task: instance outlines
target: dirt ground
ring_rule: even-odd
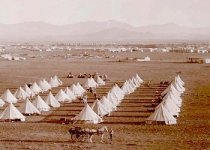
[[[181,72],[181,77],[185,83],[186,91],[183,96],[183,103],[177,125],[170,126],[160,125],[128,124],[115,123],[111,124],[106,123],[93,126],[98,127],[104,125],[114,129],[114,139],[111,144],[106,134],[105,136],[105,142],[100,144],[98,136],[94,137],[93,143],[81,142],[76,142],[72,141],[68,131],[72,124],[67,125],[55,123],[49,123],[44,121],[49,114],[47,113],[38,118],[30,119],[23,123],[15,122],[0,122],[0,149],[89,149],[93,150],[122,149],[176,149],[210,149],[210,114],[209,110],[210,106],[210,64],[194,64],[184,63],[187,56],[206,57],[210,57],[210,54],[196,54],[174,53],[142,53],[136,52],[130,53],[126,52],[120,53],[115,53],[88,51],[88,53],[94,56],[110,56],[106,58],[88,57],[89,58],[79,57],[82,51],[58,52],[33,52],[17,51],[22,55],[26,55],[26,61],[9,61],[0,59],[0,95],[8,88],[14,92],[18,87],[30,82],[38,81],[43,78],[47,79],[56,74],[64,81],[66,87],[67,86],[77,82],[83,83],[86,79],[80,79],[76,78],[70,79],[65,78],[69,71],[76,75],[83,72],[90,73],[98,72],[100,74],[107,74],[109,78],[112,82],[124,81],[132,76],[137,72],[144,81],[150,81],[153,83],[158,83],[163,80],[172,81],[177,72]],[[152,62],[136,62],[131,58],[150,56]],[[140,113],[128,113],[131,115],[142,115],[141,111]],[[119,115],[123,115],[120,113],[128,114],[120,111]],[[32,59],[32,55],[37,57]],[[142,92],[142,96],[147,94]],[[49,113],[54,113],[57,111],[52,111]],[[116,116],[114,121],[118,121]],[[40,120],[35,122],[33,119]],[[3,111],[4,106],[0,111]],[[58,89],[53,92],[56,93]]]

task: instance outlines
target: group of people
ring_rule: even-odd
[[[72,72],[68,72],[70,73],[67,75],[67,78],[74,78],[74,76],[77,76],[77,78],[92,78],[90,77],[94,78],[99,74],[96,72],[93,74],[88,73],[90,74],[88,74],[84,72],[83,74],[81,73],[78,75],[73,75]],[[106,74],[102,75],[98,75],[102,78],[103,78],[104,81],[108,81],[109,80]]]
[[[92,87],[90,87],[89,91],[91,91],[89,92],[93,94],[95,99],[99,98],[97,97],[96,88]],[[81,97],[80,101],[81,99],[83,103],[87,103],[88,97],[86,93],[83,97]]]
[[[93,94],[95,99],[99,98],[97,96],[96,89],[94,88],[90,88],[90,92]],[[86,93],[83,97],[81,97],[80,101],[81,99],[83,103],[87,103],[88,97]]]

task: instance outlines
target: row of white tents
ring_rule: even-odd
[[[140,86],[143,81],[139,76],[137,73],[135,76],[124,82],[123,86],[121,88],[116,84],[113,86],[106,96],[104,96],[99,100],[95,100],[91,107],[90,107],[88,103],[86,103],[84,107],[80,113],[73,118],[71,119],[76,122],[79,121],[96,124],[102,122],[103,122],[102,116],[108,115],[112,112],[117,110],[117,106],[121,103],[125,95],[131,94],[131,93],[135,91],[136,88]]]
[[[83,85],[84,88],[86,89],[93,88],[97,88],[98,86],[102,86],[106,84],[105,81],[104,81],[100,78],[101,77],[97,75],[95,81],[92,77],[87,79],[87,80]]]
[[[44,79],[39,81],[38,84],[35,81],[30,87],[26,84],[25,83],[24,87],[19,87],[13,95],[9,89],[6,90],[3,94],[0,99],[0,107],[1,107],[6,103],[4,102],[11,103],[17,103],[19,99],[20,100],[26,100],[27,98],[31,98],[38,94],[42,92],[45,92],[53,88],[54,87],[59,87],[57,86],[62,85],[62,81],[55,75],[55,76],[50,78],[49,82],[48,82]]]
[[[29,88],[27,84],[26,83],[24,87],[19,87],[13,95],[9,89],[6,90],[3,94],[0,99],[0,106],[2,107],[6,102],[10,104],[5,108],[5,109],[0,115],[0,119],[3,120],[11,120],[20,119],[21,121],[25,121],[25,117],[23,114],[27,115],[36,114],[40,114],[42,110],[43,111],[47,111],[50,110],[50,104],[52,107],[61,106],[58,102],[53,100],[52,93],[50,92],[45,101],[38,95],[34,100],[32,104],[28,99],[33,97],[41,92],[47,91],[62,84],[62,82],[56,75],[53,77],[51,77],[49,83],[44,79],[39,81],[38,84],[35,81]],[[24,100],[24,103],[20,106],[19,110],[12,104],[14,103],[18,103],[16,102],[21,101]]]
[[[163,96],[162,102],[156,107],[154,113],[153,113],[146,119],[146,123],[149,124],[157,124],[161,123],[169,125],[173,124],[177,124],[177,120],[176,117],[178,117],[180,112],[180,109],[182,105],[182,100],[181,95],[185,92],[184,83],[178,74],[173,81],[171,83],[161,94],[161,96]]]
[[[2,95],[1,106],[3,106],[7,101],[9,104],[7,108],[0,114],[0,119],[4,120],[9,119],[9,120],[20,119],[21,121],[25,121],[25,116],[22,114],[28,115],[37,114],[41,114],[42,111],[48,111],[50,110],[50,106],[53,107],[60,107],[60,103],[64,102],[68,102],[68,103],[72,102],[83,95],[86,91],[78,82],[76,85],[74,84],[70,87],[66,87],[65,90],[60,89],[58,93],[54,96],[53,95],[50,90],[49,95],[45,97],[44,101],[38,94],[41,92],[47,91],[62,84],[62,81],[56,76],[54,76],[54,77],[50,79],[49,83],[45,80],[41,80],[38,84],[34,83],[32,85],[30,88],[26,85],[25,86],[25,90],[21,87],[16,91],[14,95],[8,90]],[[84,84],[86,88],[91,87],[94,85],[96,86],[103,85],[99,83],[101,82],[95,82],[95,80],[91,78],[87,80],[91,80],[90,84]],[[17,99],[24,100],[23,103],[19,108],[19,110],[12,104],[15,103],[19,100]],[[29,99],[27,99],[34,96],[37,95],[33,101],[32,103]],[[101,80],[103,81],[99,76],[99,81]]]

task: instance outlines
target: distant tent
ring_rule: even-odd
[[[134,77],[131,78],[133,79],[131,79],[133,83],[133,85],[134,83],[136,87],[138,87],[142,84]]]
[[[95,100],[95,101],[92,106],[93,111],[101,117],[103,117],[105,115],[109,114],[109,112],[107,108],[102,104],[101,103],[99,100]]]
[[[137,73],[135,76],[136,79],[140,84],[144,82],[139,76]]]
[[[42,93],[42,89],[38,86],[36,82],[35,82],[31,85],[30,89],[36,94],[40,93],[41,91]]]
[[[11,93],[9,89],[7,89],[5,93],[1,96],[1,99],[8,103],[16,103],[17,101],[16,97]]]
[[[114,94],[118,100],[119,101],[120,101],[124,98],[124,94],[123,90],[118,87],[117,84],[115,84],[110,91],[110,93]]]
[[[178,74],[175,78],[176,81],[183,86],[184,84],[183,80],[181,79],[179,75]]]
[[[42,80],[43,82],[46,86],[47,88],[48,86],[48,90],[52,88],[48,81],[47,81],[44,79]]]
[[[79,114],[73,118],[72,119],[72,120],[79,121],[84,121],[88,123],[92,123],[95,124],[99,123],[103,121],[101,117],[96,114],[86,102],[85,106]]]
[[[25,84],[24,87],[25,92],[29,94],[29,96],[33,97],[35,94],[28,86],[29,85]]]
[[[79,88],[74,84],[72,84],[72,86],[70,88],[71,92],[72,91],[76,97],[79,97],[83,95],[83,94]]]
[[[51,85],[44,79],[42,81],[41,79],[38,83],[38,85],[42,90],[43,91],[49,91],[47,90],[51,89]]]
[[[131,86],[134,90],[139,86],[137,85],[136,85],[134,81],[131,79],[128,80],[128,81]]]
[[[130,94],[130,93],[134,92],[134,88],[130,85],[129,81],[125,81],[122,87],[121,88],[125,94]]]
[[[57,80],[53,80],[55,79],[51,77],[49,83],[51,87],[58,87],[59,86],[59,82]]]
[[[105,96],[103,96],[100,101],[101,101],[101,104],[105,106],[107,108],[108,112],[116,111],[117,109],[117,107],[110,102]]]
[[[185,90],[185,88],[177,82],[174,80],[172,83],[177,91],[181,93],[183,93]]]
[[[45,100],[46,104],[50,105],[48,106],[56,107],[60,107],[60,103],[58,101],[53,95],[50,91],[49,93]]]
[[[107,98],[110,100],[115,100],[117,105],[119,105],[121,102],[123,98],[122,99],[122,95],[119,94],[115,91],[109,91],[107,95]]]
[[[17,99],[27,100],[25,99],[30,96],[29,95],[29,94],[22,89],[22,87],[19,87],[16,91],[14,95]]]
[[[171,114],[174,116],[179,116],[180,108],[175,104],[173,100],[168,97],[169,98],[164,99],[156,108],[156,109],[161,105],[162,105],[166,108],[169,113],[170,111],[170,115]]]
[[[72,102],[72,101],[68,95],[61,89],[60,89],[58,93],[57,93],[55,97],[57,101],[58,100],[60,102]]]
[[[170,90],[174,95],[180,96],[181,94],[181,92],[178,92],[174,86],[175,85],[171,84],[161,93],[162,96],[166,95]]]
[[[20,107],[19,109],[21,113],[28,115],[37,114],[41,114],[39,110],[27,99]]]
[[[93,78],[88,78],[87,80],[83,85],[84,88],[87,89],[92,88],[96,88],[98,85]]]
[[[123,90],[116,84],[115,84],[112,89],[115,89],[118,93],[123,95],[123,98],[125,94]]]
[[[38,95],[33,102],[33,105],[40,111],[49,111],[50,109],[50,108],[39,95]]]
[[[96,83],[101,86],[105,85],[106,84],[105,81],[104,81],[100,78],[101,77],[97,75],[96,78]]]
[[[178,107],[181,107],[182,103],[182,98],[172,93],[174,92],[170,91],[163,97],[163,100],[168,99],[168,98],[172,100]]]
[[[92,83],[96,85],[97,88],[98,85],[95,80],[91,77],[92,78],[89,78]]]
[[[64,91],[69,97],[71,101],[72,99],[72,101],[76,100],[76,97],[72,91],[71,91],[67,86]]]
[[[3,107],[5,103],[0,97],[0,107]]]
[[[15,106],[11,103],[10,103],[0,115],[0,119],[3,120],[11,120],[20,119],[21,121],[25,121],[25,116],[23,116]]]
[[[56,75],[52,78],[60,84],[58,85],[62,85],[63,83],[58,77],[57,75]]]
[[[118,99],[114,96],[113,95],[112,93],[108,92],[107,96],[105,97],[113,104],[111,105],[117,106],[119,103]]]
[[[81,86],[79,82],[76,84],[76,87],[81,91],[82,95],[87,91]]]
[[[146,123],[149,124],[154,124],[152,123],[156,124],[163,123],[169,125],[178,123],[176,122],[176,118],[174,118],[172,114],[168,112],[166,108],[165,108],[161,103],[159,107],[157,107],[157,108],[154,113],[153,113],[146,119]]]

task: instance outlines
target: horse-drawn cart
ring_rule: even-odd
[[[95,134],[99,136],[101,136],[101,142],[103,142],[103,137],[106,131],[107,133],[108,131],[108,130],[106,126],[103,126],[103,127],[96,129],[91,129],[87,128],[83,129],[80,127],[73,127],[69,129],[69,133],[71,134],[71,139],[74,141],[85,141],[92,142],[93,135]]]
[[[71,134],[71,139],[74,141],[84,141],[89,139],[89,133],[85,131],[85,130],[80,127],[73,127],[69,129],[69,133]]]

